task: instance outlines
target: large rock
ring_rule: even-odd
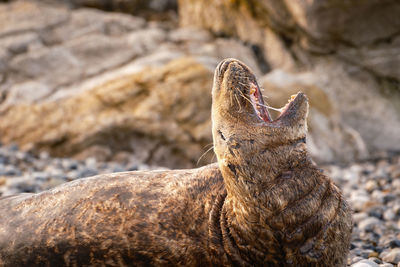
[[[176,11],[177,7],[176,0],[35,0],[38,1],[44,1],[48,3],[66,4],[67,5],[74,8],[85,7],[95,8],[104,10],[109,11],[114,11],[134,14],[137,15],[146,15],[144,16],[161,15],[166,13],[169,11]]]
[[[118,160],[129,151],[139,161],[172,167],[193,167],[202,154],[208,149],[211,142],[209,131],[209,107],[211,84],[213,71],[220,60],[227,57],[237,57],[251,66],[259,76],[262,72],[251,47],[238,40],[227,38],[216,38],[206,31],[190,28],[170,29],[162,23],[153,22],[147,23],[144,19],[124,14],[111,13],[85,8],[70,10],[64,7],[48,6],[42,2],[16,2],[4,4],[3,12],[7,12],[7,8],[14,10],[24,20],[25,9],[32,13],[32,22],[39,24],[29,26],[29,20],[21,24],[26,28],[10,31],[0,38],[0,116],[3,126],[0,139],[7,143],[18,143],[25,148],[35,150],[47,150],[54,155],[83,157],[93,155],[103,160],[114,159]],[[126,111],[123,103],[114,103],[110,109],[107,101],[116,97],[127,100],[132,109]],[[52,13],[66,14],[67,18],[54,23]],[[193,58],[191,63],[167,63],[185,57]],[[209,163],[212,153],[207,153],[199,164]],[[10,29],[22,23],[13,21]],[[146,92],[141,91],[142,82],[146,85]],[[47,17],[51,20],[41,20],[35,16]],[[168,102],[168,96],[174,102]]]
[[[366,158],[368,155],[367,147],[359,133],[347,125],[342,119],[334,100],[329,96],[319,87],[319,80],[314,77],[312,72],[299,74],[296,75],[279,70],[275,70],[268,74],[262,78],[262,84],[265,90],[266,102],[269,106],[277,108],[285,105],[289,95],[295,94],[299,91],[306,93],[310,104],[310,110],[308,118],[308,126],[309,134],[307,138],[307,143],[309,151],[314,160],[321,162],[338,162],[345,163]],[[269,111],[275,118],[279,113],[273,110]]]
[[[281,0],[277,1],[273,0],[241,0],[237,1],[223,0],[219,1],[205,0],[180,0],[179,5],[180,24],[184,26],[195,26],[208,29],[216,33],[239,37],[243,40],[255,43],[262,44],[265,37],[265,28],[270,29],[279,34],[289,47],[294,43],[306,49],[318,52],[330,52],[342,45],[359,46],[381,42],[398,35],[398,30],[400,26],[400,3],[396,0],[375,0],[369,1],[355,0],[344,3],[333,0],[326,0],[308,1],[304,0],[296,1]]]
[[[182,1],[178,2],[181,26],[192,26],[206,29],[218,35],[233,36],[261,48],[263,58],[276,73],[287,73],[287,77],[296,77],[293,86],[310,85],[314,86],[329,96],[329,100],[336,109],[334,117],[321,116],[324,120],[313,124],[330,124],[320,136],[328,132],[334,137],[323,145],[333,148],[336,159],[350,159],[361,153],[358,145],[348,147],[350,143],[356,144],[354,137],[359,135],[370,152],[381,150],[400,150],[400,59],[399,54],[400,2],[395,0],[349,1],[345,3],[331,0],[304,1],[270,0],[217,1],[203,0]],[[338,137],[332,127],[337,128],[338,122],[343,126],[340,131],[348,136],[348,140],[343,139],[345,135]],[[313,138],[319,148],[322,149],[322,143]],[[278,88],[285,88],[278,82]],[[342,146],[342,153],[336,146]]]
[[[113,14],[91,9],[80,9],[72,12],[64,7],[55,7],[36,2],[17,1],[9,4],[0,4],[0,21],[5,22],[0,24],[0,104],[4,99],[0,111],[21,102],[34,102],[53,94],[62,87],[75,86],[82,81],[110,70],[117,68],[139,56],[145,55],[153,50],[166,39],[166,32],[159,28],[149,27],[144,19],[122,14]]]
[[[13,106],[2,114],[0,123],[1,143],[18,142],[24,149],[45,149],[58,156],[76,156],[81,153],[109,159],[121,151],[130,151],[141,161],[171,167],[192,167],[206,150],[205,146],[211,143],[210,107],[211,103],[210,89],[212,85],[213,72],[190,58],[172,61],[164,67],[148,68],[139,73],[120,78],[68,98],[36,104],[21,104]],[[203,164],[210,160],[210,155],[203,158]]]
[[[303,90],[310,91],[311,103],[311,113],[318,111],[326,120],[313,123],[314,117],[310,116],[310,128],[325,128],[320,134],[315,133],[315,137],[324,141],[319,143],[320,147],[329,146],[336,155],[335,160],[349,160],[361,158],[365,155],[362,143],[365,143],[365,147],[371,152],[386,150],[400,150],[400,93],[392,88],[386,88],[388,92],[378,90],[382,85],[362,68],[348,65],[334,58],[324,58],[319,61],[315,68],[307,71],[294,73],[287,73],[277,70],[264,77],[266,81],[276,85],[284,91]],[[320,96],[313,101],[315,89]],[[323,107],[325,111],[321,112]]]

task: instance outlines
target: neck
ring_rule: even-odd
[[[276,187],[277,178],[284,177],[286,180],[282,180],[290,183],[293,179],[286,179],[293,175],[293,170],[306,167],[312,165],[311,161],[306,151],[306,146],[303,139],[300,139],[280,145],[257,149],[245,149],[246,141],[241,140],[241,150],[232,150],[233,156],[219,161],[228,195],[230,197],[243,206],[248,206],[249,202],[259,203],[268,197],[268,193],[272,187]],[[240,151],[247,151],[245,154]]]
[[[231,251],[240,250],[245,250],[246,254],[250,253],[254,258],[267,247],[270,248],[274,247],[278,251],[268,252],[270,255],[275,254],[278,259],[281,252],[278,247],[269,245],[277,240],[275,234],[280,227],[284,227],[279,219],[277,221],[275,215],[283,210],[289,205],[299,199],[312,188],[305,188],[317,186],[315,181],[307,183],[295,178],[297,173],[312,165],[304,148],[305,144],[300,141],[294,144],[289,144],[263,151],[258,151],[246,162],[238,162],[237,157],[233,157],[229,160],[222,161],[225,166],[220,166],[224,177],[227,193],[220,222],[221,228],[228,232],[230,239],[225,238],[224,247],[228,247]],[[287,193],[294,188],[301,188],[298,193]]]

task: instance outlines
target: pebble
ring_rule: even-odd
[[[21,151],[17,145],[10,145],[6,146],[0,144],[0,197],[23,192],[38,192],[52,188],[66,182],[81,178],[92,176],[99,174],[128,171],[162,169],[166,169],[155,166],[149,166],[140,162],[134,161],[129,161],[121,163],[117,162],[97,162],[95,158],[88,158],[82,161],[69,158],[52,158],[48,152],[40,152],[37,156],[28,152]]]
[[[342,190],[345,196],[349,201],[354,211],[353,218],[354,225],[350,252],[348,258],[348,263],[352,266],[394,266],[400,265],[399,259],[400,253],[400,179],[394,177],[400,169],[400,155],[395,155],[390,158],[386,158],[379,161],[372,161],[360,163],[354,163],[347,167],[340,167],[336,165],[331,165],[324,168],[326,172]]]
[[[364,260],[361,260],[357,262],[356,263],[351,265],[353,267],[379,267],[379,265],[373,261],[366,259],[362,259]]]
[[[387,221],[390,221],[395,220],[396,216],[396,215],[392,209],[390,209],[386,210],[383,214],[383,219]]]
[[[367,217],[367,218],[359,222],[358,226],[360,230],[365,231],[372,231],[377,225],[381,225],[382,223],[383,222],[379,219],[375,217]]]
[[[394,248],[388,253],[384,256],[382,257],[383,261],[394,264],[396,264],[400,263],[400,248]]]

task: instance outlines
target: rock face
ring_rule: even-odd
[[[55,155],[76,155],[83,152],[110,159],[116,152],[127,151],[133,152],[139,161],[174,167],[189,167],[194,165],[204,151],[204,147],[210,143],[211,129],[210,118],[211,92],[212,72],[190,59],[180,59],[172,62],[161,68],[148,68],[134,75],[122,77],[69,98],[30,105],[23,104],[17,105],[2,114],[2,119],[0,123],[1,138],[4,143],[17,140],[24,148],[49,150]]]
[[[262,73],[251,49],[239,41],[225,38],[214,38],[206,31],[191,29],[178,29],[166,28],[164,24],[148,23],[143,19],[126,15],[109,13],[90,9],[69,10],[64,7],[49,6],[39,2],[13,2],[0,6],[0,21],[9,22],[1,24],[0,33],[0,56],[5,56],[1,66],[0,93],[1,141],[7,143],[17,143],[26,149],[49,151],[52,155],[85,157],[94,156],[101,160],[117,159],[121,153],[130,152],[138,161],[170,167],[193,167],[211,143],[210,116],[212,72],[221,59],[240,54],[240,59],[248,63],[258,75]],[[211,152],[200,159],[199,165],[211,162]],[[30,26],[29,19],[36,24]],[[49,17],[42,21],[40,17]],[[172,60],[178,60],[167,65]]]
[[[48,3],[57,4],[61,4],[66,5],[73,8],[85,7],[96,8],[108,11],[115,11],[134,14],[147,15],[161,14],[168,11],[177,9],[177,5],[176,0],[149,0],[151,1],[143,0],[35,0]],[[9,2],[14,0],[1,0],[0,2]]]
[[[296,94],[300,89],[308,96],[310,103],[310,113],[308,119],[308,129],[312,134],[308,136],[307,143],[310,153],[315,160],[322,162],[330,162],[335,161],[348,162],[356,158],[365,158],[368,154],[366,146],[359,133],[342,121],[340,113],[337,108],[336,103],[321,89],[318,77],[314,77],[312,72],[306,73],[299,75],[289,73],[279,70],[275,70],[264,76],[262,80],[264,88],[268,97],[266,100],[269,105],[273,107],[279,107],[283,106],[287,100],[288,95]]]
[[[250,0],[244,1],[182,1],[178,2],[181,26],[194,26],[206,29],[217,34],[236,37],[242,40],[258,46],[263,53],[264,59],[274,69],[279,69],[295,77],[309,76],[309,83],[325,92],[338,109],[339,119],[359,133],[369,151],[392,149],[400,150],[400,75],[398,71],[400,65],[399,48],[400,8],[400,2],[395,0],[379,1],[353,1],[342,3],[335,1],[273,1],[269,0],[257,1]]]
[[[276,1],[270,0],[240,0],[234,1],[224,0],[220,1],[204,0],[194,0],[190,1],[180,0],[179,5],[180,24],[184,26],[195,26],[207,29],[214,32],[231,36],[236,36],[246,41],[263,45],[266,37],[270,34],[265,29],[269,29],[279,36],[287,48],[297,46],[310,51],[321,53],[328,53],[336,50],[341,47],[359,47],[379,43],[387,45],[387,40],[391,41],[397,36],[400,25],[400,20],[397,15],[400,11],[400,3],[395,0],[352,1],[347,3],[343,3],[331,0],[307,1],[303,0],[294,2],[285,0]]]

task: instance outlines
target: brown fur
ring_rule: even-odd
[[[0,266],[221,266],[343,266],[348,252],[351,228],[351,214],[346,202],[332,182],[313,165],[308,157],[305,145],[307,101],[304,95],[299,94],[283,117],[272,123],[264,122],[256,116],[253,108],[241,95],[246,95],[249,82],[256,83],[254,75],[244,64],[236,60],[229,59],[221,62],[216,71],[213,92],[213,106],[212,110],[214,147],[219,163],[192,170],[186,170],[118,173],[98,176],[68,183],[51,190],[37,194],[26,194],[0,199]]]

